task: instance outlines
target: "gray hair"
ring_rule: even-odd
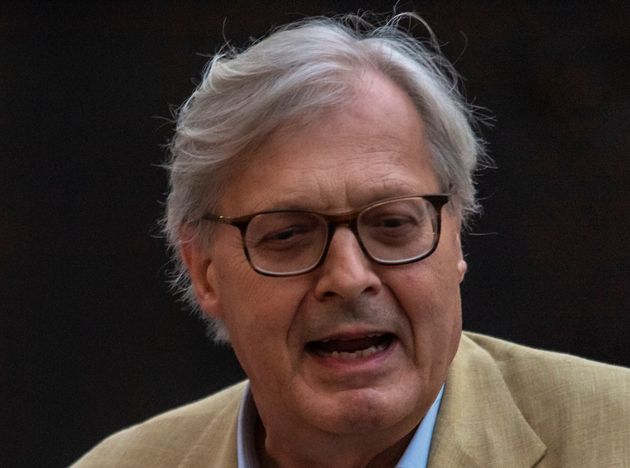
[[[377,26],[370,25],[363,17],[352,15],[336,18],[311,18],[282,27],[241,52],[225,47],[210,60],[203,73],[202,81],[190,97],[178,110],[176,131],[170,146],[171,156],[167,166],[170,174],[170,184],[164,228],[176,268],[173,284],[194,309],[198,308],[187,271],[181,257],[181,227],[188,226],[196,236],[211,236],[199,221],[205,210],[213,210],[219,202],[223,185],[244,155],[263,142],[273,132],[282,126],[309,123],[327,109],[350,101],[359,76],[366,72],[377,72],[405,90],[413,101],[425,125],[437,177],[443,188],[452,192],[452,206],[464,225],[478,210],[473,177],[479,162],[485,155],[482,141],[473,130],[474,121],[473,109],[465,102],[457,88],[457,74],[440,52],[432,32],[420,17],[404,12]],[[400,26],[401,19],[415,20],[425,25],[431,37],[428,46],[417,40]],[[201,314],[209,322],[209,331],[217,342],[229,341],[224,325]]]

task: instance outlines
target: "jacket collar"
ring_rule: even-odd
[[[190,448],[181,461],[177,468],[189,468],[207,466],[215,466],[223,468],[238,468],[236,444],[237,418],[246,382],[242,382],[213,397],[221,397],[216,402],[216,406],[219,410],[201,434],[194,440],[190,440]]]
[[[525,419],[518,407],[497,363],[489,353],[464,334],[461,340],[459,349],[450,367],[446,382],[445,391],[434,433],[429,461],[429,468],[481,467],[533,467],[544,455],[547,448]]]

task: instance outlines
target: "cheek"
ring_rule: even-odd
[[[293,322],[304,293],[304,287],[287,278],[278,278],[261,275],[253,271],[248,264],[233,264],[228,268],[221,268],[223,272],[219,279],[223,293],[221,299],[225,322],[235,341],[240,337],[258,342],[257,346],[277,345],[287,332]],[[260,342],[260,335],[264,336],[264,342]]]
[[[451,348],[459,342],[459,335],[461,331],[461,304],[458,278],[455,269],[444,269],[439,267],[439,258],[431,262],[428,261],[406,271],[391,284],[399,285],[391,288],[393,292],[407,316],[412,328],[416,345],[423,347],[427,346],[443,348]]]
[[[409,306],[414,310],[430,312],[449,308],[455,302],[459,302],[459,282],[456,268],[449,268],[450,262],[444,262],[437,255],[419,263],[409,265],[407,268],[392,272],[387,284],[408,311]]]
[[[289,279],[266,277],[253,272],[239,275],[241,295],[231,295],[230,306],[226,309],[225,322],[230,333],[233,349],[253,388],[260,394],[270,391],[280,393],[287,384],[287,378],[295,367],[298,356],[291,331],[301,308],[304,288],[291,283]]]

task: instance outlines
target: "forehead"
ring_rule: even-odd
[[[323,113],[309,124],[301,127],[283,127],[274,133],[254,152],[245,155],[241,164],[232,172],[219,203],[222,212],[232,216],[268,209],[299,208],[338,211],[352,209],[382,198],[401,195],[436,193],[439,189],[433,169],[423,123],[413,103],[406,93],[382,76],[373,74],[365,78],[356,88],[354,97],[347,103]]]

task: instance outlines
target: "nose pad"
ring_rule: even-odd
[[[350,229],[344,226],[339,226],[333,235],[326,257],[321,266],[314,292],[317,298],[321,300],[332,297],[339,297],[346,301],[355,299],[362,294],[376,294],[382,286],[380,278],[373,269],[373,264],[363,251],[358,240]]]

